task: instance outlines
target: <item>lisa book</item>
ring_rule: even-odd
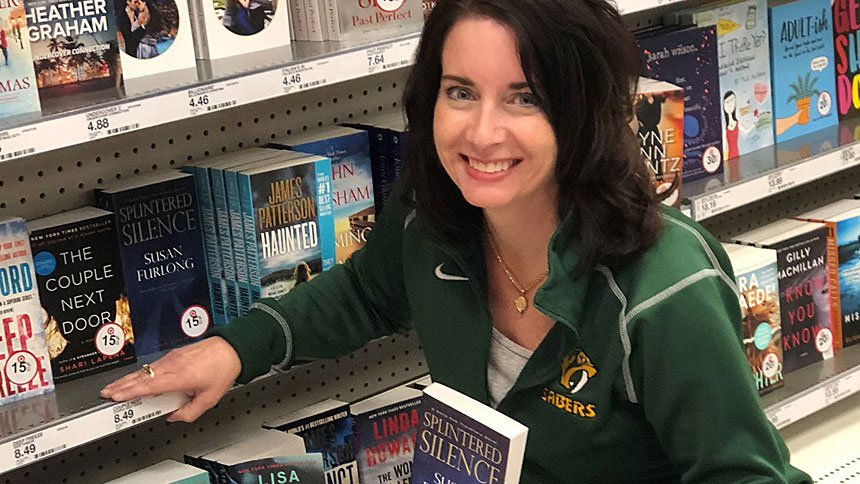
[[[113,214],[94,207],[85,207],[29,222],[30,235],[41,302],[47,317],[45,328],[53,374],[57,383],[100,372],[110,368],[127,365],[136,361],[134,339],[128,301],[125,292],[122,268]]]
[[[478,484],[491,482],[509,484],[519,483],[525,452],[528,430],[526,426],[491,408],[439,383],[433,383],[424,390],[424,396],[419,411],[419,428],[411,481],[415,484],[447,483],[468,484]],[[482,451],[476,451],[479,444]]]
[[[180,463],[172,460],[166,460],[158,463],[122,477],[111,481],[105,484],[210,484],[210,480],[207,472],[189,465]]]
[[[118,244],[120,248],[125,285],[129,302],[138,356],[144,356],[184,344],[202,337],[211,323],[211,305],[207,282],[203,242],[198,213],[196,194],[192,175],[170,170],[148,176],[142,176],[96,190],[95,197],[97,206],[114,213]]]
[[[189,0],[191,20],[194,37],[195,52],[198,59],[218,59],[246,54],[289,45],[291,38],[288,11],[289,6],[287,0]]]
[[[0,221],[0,322],[5,344],[0,345],[0,359],[3,363],[0,367],[0,405],[53,391],[54,385],[49,355],[44,330],[44,315],[40,303],[32,253],[25,221],[19,217]]]
[[[321,454],[306,454],[304,440],[296,435],[265,429],[255,429],[252,433],[243,435],[243,440],[226,446],[190,461],[194,465],[208,471],[212,484],[254,483],[275,484],[280,480],[286,483],[291,477],[294,482],[303,482],[324,484]]]
[[[40,110],[40,102],[27,26],[27,21],[23,2],[9,1],[0,3],[0,42],[4,56],[0,80],[0,117],[6,117]]]

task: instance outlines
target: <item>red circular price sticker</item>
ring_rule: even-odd
[[[823,354],[833,351],[833,339],[832,332],[827,328],[821,328],[816,337],[816,347],[819,352]]]
[[[5,363],[5,373],[8,380],[14,384],[19,385],[27,384],[35,378],[37,371],[37,359],[30,351],[23,350],[12,353]]]
[[[121,351],[125,343],[125,336],[120,326],[115,323],[106,323],[100,327],[95,336],[96,349],[104,356],[115,356]]]
[[[184,334],[191,338],[195,338],[204,334],[208,329],[210,322],[210,318],[208,313],[202,306],[194,305],[185,310],[181,318],[181,328]]]

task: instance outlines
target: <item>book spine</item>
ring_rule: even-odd
[[[315,162],[318,214],[319,240],[320,243],[322,256],[322,270],[326,270],[336,264],[336,241],[332,198],[331,163],[329,159]]]
[[[260,262],[262,259],[262,254],[259,250],[255,220],[253,201],[253,197],[250,176],[243,174],[237,174],[240,199],[243,221],[243,232],[246,238],[246,248],[248,256],[248,263],[249,281],[251,293],[254,300],[258,299],[262,297],[261,274]]]
[[[305,41],[309,40],[308,36],[307,21],[307,15],[303,0],[289,0],[290,12],[292,16],[293,22],[295,40],[300,41]]]
[[[322,0],[324,8],[324,17],[328,32],[328,40],[335,41],[339,41],[343,40],[341,34],[339,24],[338,4],[338,0]]]
[[[201,217],[201,225],[203,232],[204,248],[206,257],[210,297],[213,310],[213,322],[217,325],[224,325],[227,321],[225,302],[226,293],[222,284],[222,271],[212,195],[207,170],[199,167],[195,167],[191,170],[194,177]]]
[[[841,349],[843,345],[841,317],[839,267],[839,256],[837,234],[837,225],[833,222],[826,222],[828,232],[827,237],[827,273],[829,286],[829,290],[831,314],[831,327],[834,339],[833,345],[834,349]]]
[[[249,280],[248,263],[242,217],[242,213],[237,180],[233,171],[223,169],[222,174],[224,178],[226,189],[231,233],[234,250],[237,281],[237,285],[239,292],[239,314],[245,314],[250,307],[251,299]]]
[[[306,13],[308,36],[308,40],[313,41],[323,41],[327,39],[326,30],[322,20],[320,9],[320,4],[318,0],[303,0]]]
[[[860,291],[860,273],[857,269],[860,265],[860,240],[857,236],[856,230],[860,217],[854,217],[837,222],[837,243],[839,275],[839,291],[841,306],[840,331],[842,343],[845,347],[860,343],[860,299],[858,295]]]
[[[370,127],[369,135],[371,151],[371,165],[372,181],[375,198],[375,212],[378,216],[381,214],[387,192],[384,189],[384,181],[387,177],[387,173],[389,161],[391,154],[390,144],[387,139],[384,128]]]
[[[209,169],[209,177],[212,188],[212,193],[215,209],[215,217],[221,257],[223,277],[227,292],[226,303],[226,312],[229,320],[239,317],[239,294],[236,274],[235,257],[232,237],[230,230],[230,220],[229,209],[227,205],[226,190],[224,179],[219,170]]]

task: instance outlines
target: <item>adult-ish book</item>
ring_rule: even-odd
[[[30,40],[39,94],[42,100],[106,88],[119,87],[121,83],[120,57],[113,0],[25,0],[28,35]]]
[[[0,221],[0,323],[4,340],[0,346],[0,405],[53,391],[54,387],[49,354],[44,331],[44,316],[40,303],[33,260],[26,223],[20,217]]]
[[[211,305],[207,282],[202,232],[200,226],[194,182],[192,175],[172,170],[168,172],[137,178],[95,191],[96,205],[114,213],[126,290],[129,301],[135,338],[135,347],[140,357],[184,344],[202,337],[211,323]]]
[[[528,429],[522,424],[499,412],[439,383],[433,383],[425,389],[422,403],[419,409],[419,427],[411,482],[417,484],[444,483],[475,484],[492,482],[510,484],[519,483],[525,452]]]
[[[839,120],[854,118],[860,115],[860,64],[857,60],[858,36],[860,32],[860,14],[855,1],[843,0],[834,0],[832,4],[834,47],[834,64],[836,80],[836,100]]]
[[[721,105],[716,26],[661,31],[647,36],[639,36],[638,41],[642,52],[644,69],[641,75],[646,78],[664,81],[684,88],[684,107],[685,119],[683,129],[684,158],[683,179],[689,181],[703,178],[723,171]]]
[[[317,134],[269,143],[271,147],[293,149],[291,150],[328,157],[331,161],[332,169],[332,195],[336,240],[336,261],[341,264],[354,252],[364,246],[367,237],[375,223],[375,213],[370,150],[368,132],[348,127],[336,127]]]
[[[29,224],[30,236],[41,303],[46,313],[45,330],[54,378],[57,383],[100,372],[110,368],[131,364],[136,360],[134,338],[126,293],[113,213],[93,207],[85,207],[64,213],[35,220]]]
[[[422,398],[422,391],[406,387],[398,387],[353,404],[350,409],[353,419],[353,425],[356,454],[361,482],[372,483],[404,483],[409,482],[416,443],[419,420],[418,408]]]
[[[830,294],[832,290],[828,270],[827,238],[829,229],[824,224],[792,220],[783,220],[775,223],[773,227],[765,227],[737,236],[738,241],[776,250],[780,299],[780,316],[782,327],[783,375],[785,375],[815,362],[832,357],[834,353],[834,338]]]
[[[641,156],[648,167],[652,182],[658,194],[670,193],[663,203],[677,206],[680,202],[680,191],[684,166],[683,157],[684,89],[673,84],[639,77],[637,92],[634,99],[634,117],[631,123],[631,127],[636,135],[639,144]]]
[[[290,41],[289,19],[287,11],[289,7],[286,0],[190,0],[190,11],[196,56],[200,59],[220,59],[289,45]]]
[[[180,463],[172,460],[166,460],[158,463],[122,477],[111,481],[105,484],[210,484],[210,480],[207,472],[189,465]]]
[[[324,11],[323,22],[328,31],[328,40],[338,41],[369,40],[381,38],[389,38],[400,32],[414,32],[420,30],[424,20],[422,0],[386,0],[373,2],[352,0],[323,0]]]
[[[307,452],[318,452],[322,454],[327,484],[347,484],[359,482],[353,439],[353,428],[348,404],[337,400],[328,399],[296,411],[264,424],[264,427],[301,436],[304,441]]]
[[[40,110],[40,102],[27,26],[27,22],[23,2],[14,1],[0,2],[0,42],[4,56],[2,74],[0,78],[0,117],[6,117]]]
[[[760,396],[784,385],[782,370],[783,361],[782,348],[782,335],[780,314],[777,257],[776,251],[738,244],[723,244],[731,260],[739,293],[739,302],[743,313],[742,332],[744,351],[751,368]]]
[[[784,1],[771,2],[770,14],[771,67],[772,77],[775,137],[777,143],[838,124],[838,117],[834,103],[835,73],[833,66],[833,28],[831,4],[828,0],[804,0],[788,2]]]

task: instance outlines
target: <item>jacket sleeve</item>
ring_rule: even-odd
[[[634,389],[647,417],[664,449],[682,473],[682,483],[813,483],[809,476],[790,465],[788,449],[761,409],[755,383],[740,342],[740,312],[735,291],[718,277],[709,277],[692,284],[665,301],[643,312],[629,323],[632,346],[630,363]]]
[[[372,339],[407,330],[410,324],[402,271],[402,233],[412,209],[403,199],[402,185],[390,195],[382,215],[371,232],[364,247],[352,254],[346,262],[329,269],[277,299],[263,299],[254,303],[246,316],[231,321],[226,327],[216,329],[213,333],[226,339],[236,350],[242,362],[242,371],[237,381],[244,383],[268,371],[273,365],[286,366],[295,361],[342,356],[359,348]]]

